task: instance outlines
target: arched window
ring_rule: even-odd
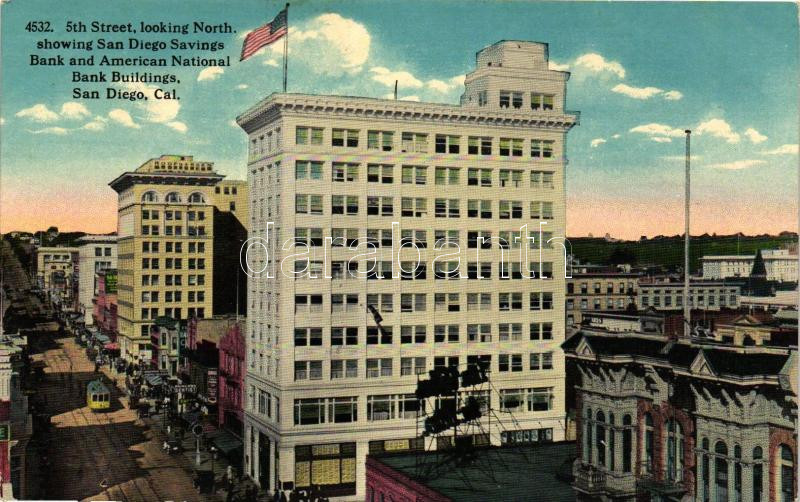
[[[734,488],[735,494],[734,498],[735,502],[742,502],[742,466],[741,462],[742,458],[742,453],[741,446],[737,444],[738,445],[734,445]]]
[[[593,448],[592,436],[593,426],[593,420],[592,409],[588,408],[586,413],[585,436],[585,460],[588,464],[593,462],[593,456],[592,452]]]
[[[672,481],[683,481],[683,475],[684,441],[682,426],[674,418],[667,421],[666,426],[665,448],[666,452],[667,478]]]
[[[202,193],[196,192],[193,193],[189,195],[188,201],[189,203],[200,204],[205,203],[205,198]]]
[[[794,464],[793,453],[790,447],[786,444],[782,444],[779,449],[780,451],[780,468],[779,473],[780,477],[780,481],[779,485],[780,489],[780,502],[790,502],[794,500]]]
[[[622,448],[623,472],[628,473],[632,471],[631,458],[632,460],[632,419],[630,415],[624,415],[623,417]]]
[[[597,466],[606,466],[606,437],[605,416],[602,410],[597,412],[596,435],[595,439],[597,451]]]
[[[763,451],[761,447],[757,446],[753,449],[752,458],[753,456],[753,495],[752,502],[762,502],[763,484],[763,463],[760,462],[763,458]]]
[[[702,458],[702,468],[701,477],[703,502],[710,502],[710,462],[709,455],[710,443],[708,438],[702,438],[701,445],[703,451]]]
[[[171,192],[166,195],[165,201],[169,203],[177,203],[181,202],[181,199],[180,195],[176,192]]]
[[[654,473],[654,428],[652,415],[650,413],[646,413],[644,417],[644,436],[643,449],[644,469],[646,473]]]
[[[616,458],[616,441],[615,418],[614,414],[610,412],[608,422],[609,426],[608,431],[608,466],[609,470],[614,471],[616,467]]]
[[[151,190],[146,192],[142,195],[141,201],[144,202],[158,202],[158,196],[156,192]]]
[[[722,441],[718,441],[715,445],[714,452],[716,454],[715,461],[715,477],[716,499],[717,502],[728,502],[728,480],[729,476],[728,469],[728,463],[727,459],[728,451],[727,445]]]

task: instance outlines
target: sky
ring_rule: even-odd
[[[473,69],[476,51],[503,38],[548,42],[551,68],[570,71],[566,109],[581,111],[581,123],[569,133],[567,143],[567,236],[610,235],[623,239],[683,232],[684,128],[692,129],[692,233],[755,234],[798,230],[798,7],[789,3],[570,3],[427,1],[298,1],[290,6],[289,92],[388,97],[399,80],[399,98],[456,104],[463,88],[463,75]],[[237,61],[244,33],[268,21],[282,8],[284,2],[203,0],[140,0],[135,2],[2,0],[0,43],[2,67],[0,113],[0,231],[43,229],[55,224],[62,231],[110,232],[116,230],[116,195],[107,182],[163,153],[184,154],[214,162],[219,172],[233,178],[246,178],[246,135],[232,120],[265,96],[282,89],[282,42],[241,63]],[[24,30],[30,20],[50,21],[57,31],[46,38],[61,40],[96,40],[106,34],[64,34],[66,20],[108,22],[229,23],[237,33],[183,36],[184,41],[222,41],[226,47],[213,56],[231,56],[232,66],[221,68],[159,68],[176,74],[181,101],[71,100],[73,66],[29,67],[29,54],[56,55],[55,51],[36,50],[35,43],[46,36]],[[173,53],[95,50],[71,55],[170,57]],[[136,35],[138,39],[170,39],[177,35]],[[152,96],[152,87],[140,84],[138,89]]]

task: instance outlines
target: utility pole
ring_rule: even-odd
[[[685,146],[685,232],[684,257],[684,337],[689,338],[691,334],[691,308],[689,303],[690,293],[690,276],[689,267],[690,261],[689,257],[690,247],[690,140],[691,130],[688,129],[684,131],[686,135]]]

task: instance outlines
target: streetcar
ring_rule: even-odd
[[[108,410],[110,407],[111,394],[107,386],[101,380],[93,380],[87,384],[86,395],[87,406],[93,411],[104,410]]]

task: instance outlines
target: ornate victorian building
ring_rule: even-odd
[[[579,500],[793,501],[796,493],[795,464],[797,457],[796,425],[797,411],[797,349],[725,345],[715,341],[677,340],[659,335],[611,332],[588,328],[577,333],[562,345],[568,362],[568,375],[575,378],[578,457],[574,465],[574,488]]]

